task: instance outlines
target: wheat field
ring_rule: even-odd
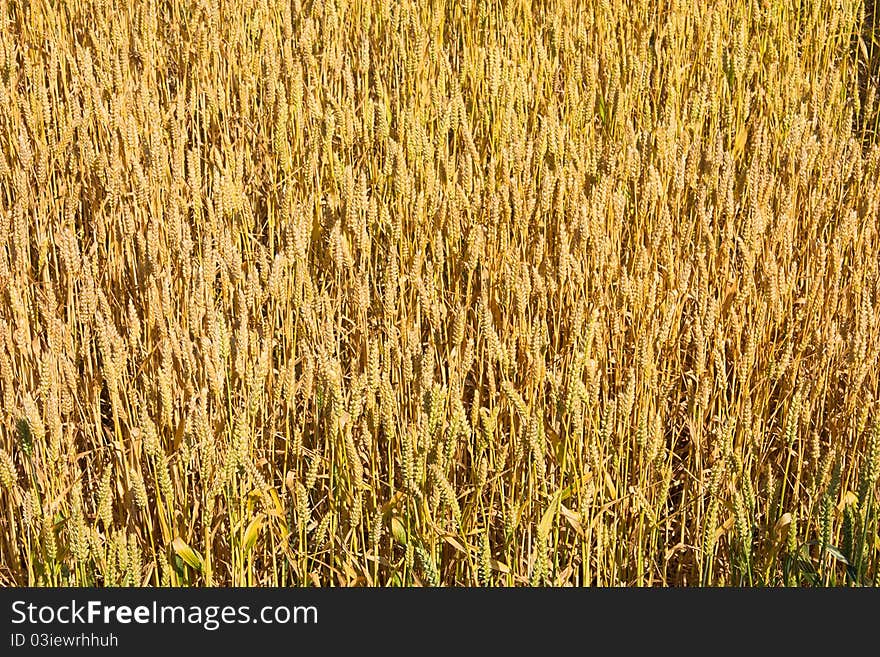
[[[682,0],[289,0],[2,0],[0,39],[0,584],[7,586],[778,586],[877,585],[880,581],[880,7],[869,0],[734,0],[687,3]]]

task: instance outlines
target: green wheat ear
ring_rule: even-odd
[[[16,426],[22,450],[30,457],[33,453],[33,438],[29,423],[26,418],[21,418],[16,422]]]
[[[478,565],[478,580],[481,586],[487,587],[491,585],[491,549],[489,537],[488,527],[487,530],[482,532],[481,536],[480,555]]]
[[[415,550],[423,569],[427,585],[431,587],[440,587],[440,575],[433,559],[426,549],[419,545],[416,545]]]
[[[868,439],[867,451],[864,463],[861,469],[858,496],[860,509],[866,514],[873,505],[874,489],[874,485],[877,479],[880,468],[880,420],[876,420]]]

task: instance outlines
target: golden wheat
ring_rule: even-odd
[[[0,75],[0,585],[767,585],[876,584],[880,579],[878,476],[880,453],[880,11],[873,2],[631,2],[240,0],[1,2]]]

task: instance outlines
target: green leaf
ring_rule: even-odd
[[[203,557],[179,537],[176,537],[172,542],[172,548],[177,556],[178,556],[187,564],[198,571],[202,570],[204,563]]]
[[[827,552],[831,554],[834,558],[843,563],[849,566],[849,562],[840,550],[836,547],[830,545],[826,547]]]
[[[395,516],[392,516],[391,521],[392,536],[397,543],[405,546],[408,542],[406,529],[400,519]]]
[[[244,533],[242,543],[242,549],[244,556],[248,555],[253,548],[256,542],[263,524],[263,514],[258,514],[249,524]]]

